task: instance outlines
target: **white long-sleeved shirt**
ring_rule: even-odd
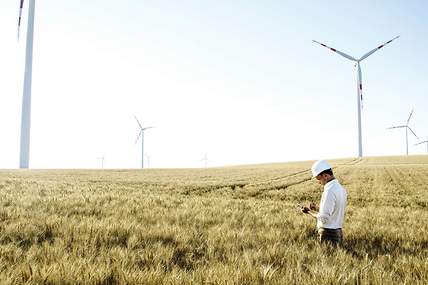
[[[347,192],[337,180],[333,178],[333,180],[324,185],[324,190],[322,195],[320,204],[319,208],[319,212],[317,215],[317,228],[321,228],[336,229],[342,228],[344,220],[345,213],[345,209],[347,204]]]

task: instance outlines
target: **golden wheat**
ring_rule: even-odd
[[[129,170],[62,170],[0,171],[0,284],[302,284],[428,284],[428,156],[412,156],[338,160],[332,161],[336,175],[349,192],[344,245],[336,251],[318,244],[313,220],[297,211],[296,204],[319,200],[323,188],[310,179],[309,169],[311,162],[241,166],[209,169]]]

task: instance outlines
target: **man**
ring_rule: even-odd
[[[330,166],[325,160],[321,160],[314,163],[311,169],[312,173],[312,178],[316,178],[319,183],[325,187],[320,201],[319,210],[313,202],[307,207],[302,207],[301,209],[303,213],[308,214],[317,219],[317,228],[320,242],[325,243],[330,243],[334,245],[338,245],[342,243],[343,238],[342,229],[347,201],[347,192],[336,179]]]

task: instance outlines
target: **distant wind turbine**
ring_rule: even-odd
[[[208,163],[210,160],[209,161],[208,156],[206,152],[204,156],[201,160],[198,161],[204,162],[204,167],[207,168],[208,164]]]
[[[27,31],[26,50],[25,70],[24,77],[24,82],[22,106],[21,123],[20,150],[20,168],[29,168],[30,139],[31,111],[31,93],[32,71],[33,42],[34,27],[35,9],[35,0],[29,0],[29,7]],[[20,6],[18,24],[18,41],[19,39],[20,27],[21,23],[24,0],[20,0]]]
[[[406,155],[408,155],[408,130],[410,130],[417,139],[419,139],[417,135],[415,133],[409,126],[409,122],[412,116],[413,112],[413,109],[410,114],[406,123],[406,125],[394,126],[386,129],[404,128],[406,129]]]
[[[337,50],[317,41],[313,40],[313,42],[317,43],[346,58],[352,61],[356,62],[357,70],[357,100],[358,122],[358,153],[359,157],[363,157],[362,142],[362,134],[361,119],[362,99],[363,101],[362,92],[362,74],[360,64],[361,60],[362,61],[383,47],[399,37],[397,36],[389,41],[366,53],[361,58],[357,59],[347,54]]]
[[[136,116],[134,116],[140,128],[140,131],[137,138],[135,142],[135,144],[137,143],[141,135],[141,168],[144,168],[144,133],[147,129],[154,128],[152,127],[142,127],[142,126],[138,120]]]
[[[96,158],[101,161],[101,168],[103,169],[104,168],[104,164],[105,158],[104,156]]]
[[[428,140],[420,142],[416,144],[415,143],[415,147],[417,145],[420,145],[426,143],[427,145],[427,155],[428,153]]]

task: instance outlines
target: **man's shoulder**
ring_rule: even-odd
[[[343,195],[347,196],[347,190],[342,185],[338,180],[337,183],[336,182],[333,188],[332,186],[332,191],[336,192],[340,195],[341,195],[345,194]]]
[[[342,190],[346,191],[346,190],[342,185],[337,179],[335,179],[328,185],[329,186],[325,188],[325,190],[326,192]]]

